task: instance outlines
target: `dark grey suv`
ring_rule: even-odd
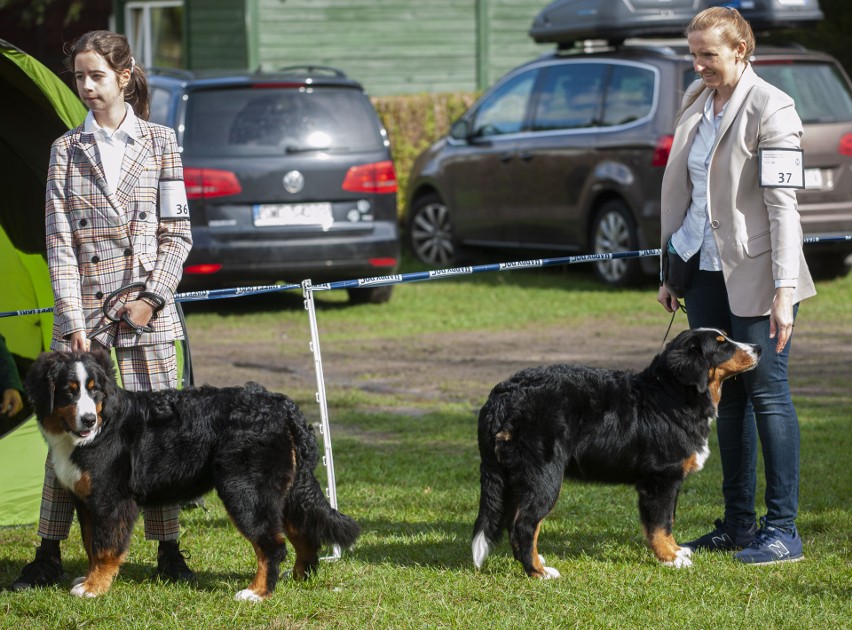
[[[478,100],[452,127],[450,133],[420,155],[412,168],[406,202],[407,241],[417,258],[433,267],[456,264],[462,250],[469,252],[481,248],[509,248],[525,255],[561,255],[617,252],[658,247],[661,183],[681,96],[695,76],[685,42],[637,40],[625,45],[559,50],[512,70]],[[758,49],[754,62],[757,73],[792,96],[803,123],[807,190],[798,191],[799,206],[805,235],[840,235],[852,233],[852,90],[848,76],[831,56],[792,47]],[[597,275],[605,283],[621,286],[658,272],[656,258],[602,260],[593,264]],[[852,243],[806,245],[806,256],[816,270],[831,274],[842,272]]]
[[[399,264],[399,239],[396,208],[397,184],[387,134],[362,87],[338,70],[320,67],[285,69],[276,73],[195,74],[171,71],[151,71],[151,120],[174,127],[182,151],[194,242],[179,289],[183,290],[302,281],[325,282],[394,273]],[[391,287],[350,288],[350,302],[383,302],[390,298]]]

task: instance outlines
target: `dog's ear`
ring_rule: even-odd
[[[65,353],[53,352],[47,352],[41,354],[34,362],[28,372],[24,382],[25,392],[38,417],[42,418],[50,415],[53,409],[54,394],[56,382],[62,365],[66,357]]]
[[[668,372],[673,375],[682,384],[696,387],[699,393],[704,393],[708,390],[709,372],[710,367],[703,350],[703,339],[690,331],[685,331],[669,344],[661,357]]]
[[[90,353],[95,360],[96,364],[104,371],[109,381],[113,383],[115,382],[115,369],[109,350],[99,348],[97,349],[93,349]]]

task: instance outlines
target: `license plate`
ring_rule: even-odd
[[[253,206],[253,221],[255,226],[319,226],[325,229],[331,227],[333,220],[331,203],[322,202],[320,203],[274,204],[261,204]]]
[[[824,185],[823,174],[821,169],[817,168],[812,168],[810,169],[805,169],[804,177],[805,189],[821,189]]]

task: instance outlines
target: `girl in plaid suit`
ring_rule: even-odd
[[[46,195],[46,236],[48,260],[55,302],[52,350],[84,351],[94,344],[114,349],[124,388],[131,390],[150,390],[177,386],[176,339],[181,338],[182,330],[173,299],[192,241],[181,162],[173,130],[148,122],[148,89],[146,75],[134,61],[126,37],[107,31],[93,31],[78,38],[67,49],[66,65],[74,74],[77,92],[90,111],[83,124],[60,137],[52,145]],[[55,583],[62,575],[59,541],[68,537],[74,510],[69,493],[58,484],[48,455],[38,534],[43,539],[34,561],[26,566],[12,588],[18,590]],[[145,509],[145,538],[159,541],[157,573],[172,580],[194,579],[178,546],[178,507]],[[146,329],[142,334],[124,322],[112,325],[103,312],[104,297],[133,282],[141,287],[120,299],[114,313]]]

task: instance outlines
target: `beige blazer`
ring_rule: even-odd
[[[97,336],[97,340],[107,346],[128,346],[167,343],[183,336],[173,297],[182,273],[182,267],[191,247],[192,239],[189,219],[160,219],[158,192],[160,180],[183,180],[183,171],[174,133],[171,129],[138,119],[138,140],[127,146],[117,191],[113,192],[108,187],[93,134],[84,132],[82,126],[67,132],[52,145],[47,185],[45,213],[47,257],[55,299],[54,314],[53,349],[65,349],[64,341],[75,331],[89,331],[107,322],[102,312],[103,298],[119,288],[132,282],[144,282],[147,290],[162,297],[166,304],[149,324],[155,331],[138,336],[125,326],[116,337],[116,326]]]
[[[758,182],[758,148],[799,147],[802,127],[792,99],[783,92],[758,77],[748,64],[728,102],[711,156],[708,178],[708,213],[721,260],[732,314],[744,317],[769,315],[777,279],[796,279],[794,303],[815,295],[816,291],[802,252],[803,238],[795,191],[787,188],[760,188]],[[667,167],[663,178],[661,202],[661,247],[665,247],[670,237],[683,223],[691,198],[691,186],[687,170],[687,159],[707,99],[712,97],[713,91],[700,86],[700,80],[691,85],[684,99],[686,104],[697,89],[701,90],[696,100],[685,109],[677,124]]]

